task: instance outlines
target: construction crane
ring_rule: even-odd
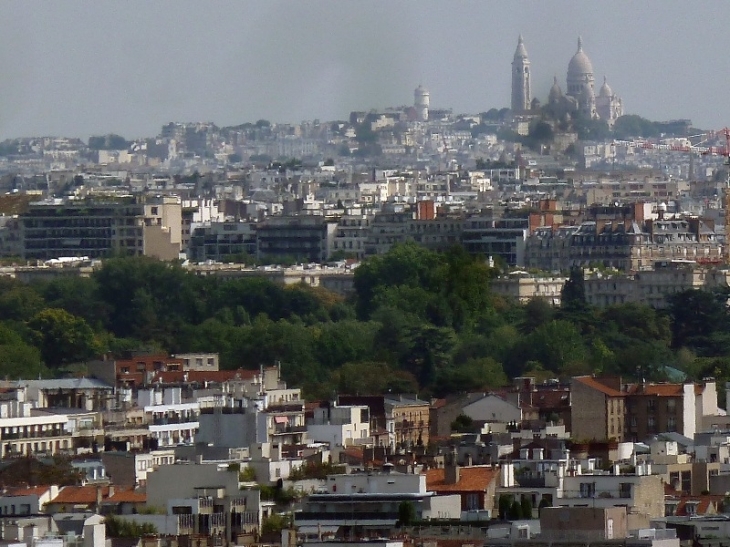
[[[723,251],[726,264],[730,264],[730,128],[726,127],[724,129],[691,136],[685,138],[689,144],[663,144],[641,139],[631,140],[613,140],[614,145],[628,148],[662,150],[672,152],[690,153],[690,162],[693,163],[694,155],[713,156],[724,156],[724,164],[727,172],[723,197],[725,237],[725,243]],[[724,139],[724,144],[720,146],[706,146],[705,143],[719,138]],[[700,139],[696,144],[692,144],[691,139]]]

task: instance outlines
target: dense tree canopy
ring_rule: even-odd
[[[633,303],[596,309],[587,304],[580,270],[572,271],[559,309],[539,299],[522,305],[497,296],[489,290],[493,273],[485,262],[457,248],[437,254],[411,243],[394,247],[389,253],[367,259],[355,270],[354,293],[348,300],[323,290],[299,285],[283,287],[261,278],[226,279],[196,276],[179,266],[145,258],[110,259],[89,278],[64,278],[28,284],[0,278],[0,378],[33,378],[84,370],[81,363],[102,353],[121,356],[134,349],[169,352],[204,351],[219,352],[223,368],[254,368],[279,361],[286,381],[304,387],[307,397],[331,397],[334,392],[363,394],[417,392],[425,396],[497,388],[509,382],[508,378],[528,374],[543,379],[595,372],[662,380],[669,365],[695,378],[712,375],[727,380],[730,361],[730,313],[727,306],[729,291],[689,291],[673,295],[666,313]]]

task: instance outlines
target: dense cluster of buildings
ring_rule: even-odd
[[[17,547],[104,547],[112,520],[156,531],[143,537],[110,538],[120,546],[197,547],[240,545],[348,545],[365,540],[380,547],[582,546],[679,547],[681,540],[710,545],[730,534],[730,420],[712,378],[699,383],[628,383],[619,378],[577,377],[568,383],[521,378],[505,389],[426,401],[413,394],[340,394],[327,401],[304,401],[301,390],[283,383],[277,366],[252,370],[219,370],[217,354],[139,355],[87,363],[88,377],[0,382],[0,538]],[[342,293],[350,292],[357,262],[409,241],[436,251],[458,245],[506,273],[492,282],[492,291],[522,302],[538,297],[558,305],[569,269],[583,268],[586,299],[597,306],[634,302],[664,307],[669,295],[686,289],[728,286],[724,168],[721,156],[673,153],[691,146],[686,119],[656,125],[668,133],[646,146],[578,139],[573,122],[580,118],[612,127],[623,114],[623,101],[605,82],[596,94],[594,71],[581,42],[568,67],[565,94],[556,80],[544,104],[533,97],[531,65],[521,36],[512,63],[512,109],[469,115],[432,107],[429,90],[419,84],[412,105],[351,113],[348,120],[275,125],[265,120],[229,128],[209,123],[168,123],[156,137],[128,141],[112,135],[102,139],[32,138],[5,141],[0,148],[0,240],[1,274],[27,281],[65,275],[88,275],[107,257],[124,255],[179,260],[195,274],[229,277],[264,276],[283,284],[304,283]],[[552,139],[530,149],[518,143],[541,123],[551,125]],[[32,471],[72,468],[72,480]]]
[[[403,540],[464,545],[519,545],[528,538],[532,544],[559,545],[570,542],[675,547],[689,534],[703,545],[714,526],[726,527],[730,478],[730,417],[718,404],[717,386],[712,378],[699,383],[627,383],[616,377],[577,376],[567,384],[519,378],[503,389],[427,401],[405,393],[373,396],[339,394],[326,401],[304,401],[300,390],[281,382],[278,366],[251,370],[219,370],[217,354],[138,355],[126,359],[89,362],[87,378],[3,382],[0,406],[0,480],[5,485],[0,493],[0,520],[3,539],[32,547],[64,536],[64,543],[104,541],[104,518],[155,530],[139,542],[154,540],[157,544],[238,545]],[[70,465],[77,479],[70,484],[38,483],[28,461],[39,467]],[[267,536],[265,522],[291,516],[291,523]]]

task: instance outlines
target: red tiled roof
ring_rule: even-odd
[[[459,479],[457,483],[453,484],[445,484],[445,468],[429,469],[426,473],[426,483],[427,489],[437,492],[486,492],[491,482],[497,478],[499,471],[490,467],[483,466],[459,467]]]
[[[588,387],[604,394],[611,397],[622,397],[626,394],[616,390],[603,384],[592,376],[580,376],[578,377],[574,377],[573,381],[579,382]]]
[[[103,503],[109,503],[113,504],[120,503],[146,503],[147,499],[146,492],[140,491],[136,491],[133,489],[122,489],[116,488],[112,496],[104,500]]]
[[[109,486],[92,486],[67,486],[62,489],[56,498],[50,501],[54,504],[62,503],[71,504],[92,504],[96,502],[97,498],[97,488],[101,488],[102,499],[108,496]]]
[[[677,507],[675,512],[675,516],[686,516],[710,514],[716,513],[723,500],[723,496],[719,495],[702,495],[700,496],[681,496],[675,501],[678,501]],[[687,511],[687,504],[696,504],[696,508],[694,512],[691,513]]]
[[[344,449],[344,453],[346,457],[352,460],[360,461],[360,462],[364,461],[364,449],[357,447],[348,447]]]
[[[121,503],[125,502],[134,503],[145,503],[147,498],[146,493],[139,492],[132,489],[124,489],[117,487],[113,489],[112,497],[109,497],[110,486],[104,486],[88,485],[86,486],[67,486],[62,489],[56,498],[50,501],[54,504],[95,504],[97,500],[97,489],[100,488],[101,492],[102,503]]]
[[[150,383],[178,384],[179,383],[203,383],[207,382],[216,383],[221,383],[234,380],[249,380],[254,378],[258,374],[258,370],[239,369],[235,370],[211,371],[160,371],[152,373]],[[145,373],[135,373],[121,374],[117,377],[121,381],[130,380],[134,380],[136,384],[144,383]]]
[[[32,495],[41,496],[48,492],[51,486],[35,486],[33,487],[21,487],[11,488],[6,491],[3,496],[15,497],[13,496],[30,496]]]
[[[538,408],[549,408],[570,407],[570,391],[567,389],[562,389],[558,390],[541,390],[532,393],[531,402],[531,406]]]
[[[641,395],[667,397],[678,397],[683,395],[683,384],[673,384],[663,383],[661,384],[632,384],[627,387],[627,394],[634,395]]]
[[[665,396],[681,396],[683,392],[683,388],[682,384],[650,384],[643,387],[643,393],[648,395]]]

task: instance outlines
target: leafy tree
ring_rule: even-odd
[[[289,527],[291,524],[289,516],[274,513],[263,520],[261,531],[262,534],[276,534]]]
[[[0,287],[0,320],[27,321],[47,306],[42,296],[31,287],[23,284],[13,282],[5,287]]]
[[[418,383],[412,375],[406,372],[395,370],[386,364],[377,362],[362,361],[346,363],[333,372],[331,379],[333,392],[348,394],[373,395],[390,392],[394,393],[413,392],[418,391]],[[329,397],[331,393],[324,394]]]
[[[618,118],[614,123],[613,129],[614,137],[621,139],[635,137],[641,137],[648,138],[660,136],[660,130],[656,124],[648,120],[637,115],[625,115]]]
[[[585,292],[585,284],[583,270],[577,267],[571,268],[569,277],[564,286],[561,293],[561,308],[567,312],[576,313],[581,313],[586,311],[587,307],[587,302]]]
[[[0,324],[0,377],[10,379],[33,379],[39,376],[50,377],[50,372],[42,363],[41,354],[37,348],[26,343],[18,333],[14,331],[6,324]]]
[[[472,418],[462,413],[458,415],[456,419],[451,423],[451,430],[458,433],[466,433],[472,431],[474,426]]]
[[[542,298],[531,298],[525,306],[524,320],[521,326],[521,330],[528,334],[536,329],[552,320],[555,315],[555,310],[551,304]]]
[[[433,290],[435,281],[434,274],[440,262],[438,255],[414,243],[406,243],[395,246],[385,255],[371,257],[355,270],[354,281],[354,286],[357,298],[358,316],[362,319],[367,319],[374,310],[375,297],[379,290],[389,287],[404,285],[422,288],[426,290]]]
[[[436,374],[436,380],[434,384],[434,391],[436,395],[442,396],[448,394],[481,389],[490,389],[502,387],[508,384],[508,379],[501,365],[490,357],[471,359],[459,366],[451,366],[440,369]]]
[[[718,353],[717,342],[722,340],[720,334],[730,332],[730,328],[727,301],[730,291],[728,288],[711,291],[692,289],[673,294],[669,298],[669,313],[672,324],[672,347],[677,348],[685,346],[695,349],[699,355],[709,356]]]
[[[398,520],[399,526],[405,527],[406,526],[412,526],[416,519],[416,510],[414,504],[411,502],[406,500],[401,502],[398,507]]]
[[[548,507],[550,507],[550,503],[544,496],[543,499],[542,497],[538,506],[538,511],[541,512],[543,508]]]
[[[499,518],[502,520],[507,520],[509,517],[510,509],[512,505],[513,497],[506,494],[501,494],[498,499],[498,506]]]
[[[111,514],[104,517],[104,522],[107,536],[113,538],[128,538],[126,539],[140,538],[146,535],[152,535],[157,534],[157,530],[155,526],[150,523],[139,524],[125,519],[121,516]]]
[[[524,517],[522,511],[522,506],[518,500],[514,499],[511,503],[509,510],[508,515],[509,520],[520,520]]]
[[[548,142],[552,140],[554,135],[553,130],[551,125],[543,121],[539,121],[530,128],[529,133],[529,137],[530,141],[537,143],[544,143]]]
[[[611,131],[606,121],[602,120],[596,120],[584,117],[579,117],[574,122],[574,128],[578,134],[578,138],[581,140],[594,140],[601,141],[610,140],[612,136]]]
[[[539,361],[549,370],[555,373],[561,373],[570,365],[585,361],[587,357],[587,351],[581,334],[574,324],[564,320],[554,320],[540,327],[521,341],[521,359],[525,362],[529,360]]]
[[[532,504],[529,498],[524,495],[521,499],[521,510],[522,518],[526,518],[531,519],[533,512]]]
[[[86,321],[69,313],[62,309],[54,308],[46,308],[37,314],[28,324],[33,337],[38,343],[44,362],[51,367],[56,367],[77,360],[84,360],[92,357],[100,350],[93,331]]]

